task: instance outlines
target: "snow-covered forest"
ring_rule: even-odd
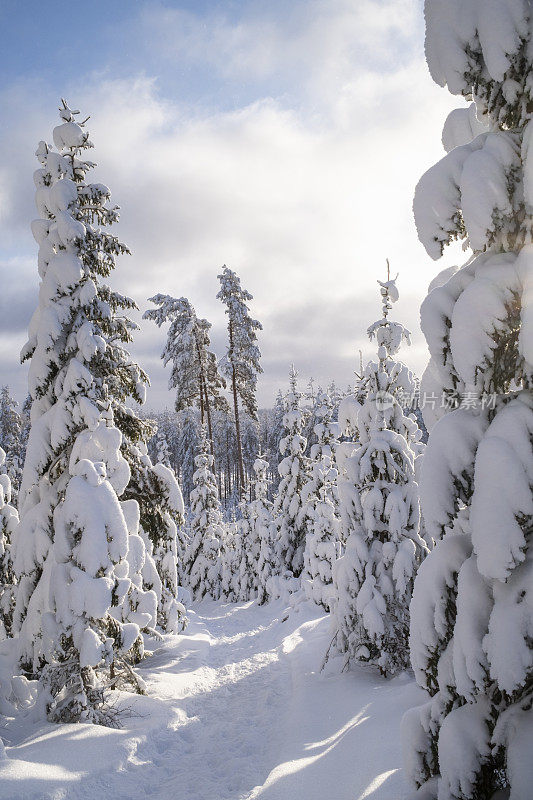
[[[533,800],[533,3],[529,0],[424,0],[425,58],[433,83],[456,98],[443,120],[441,157],[421,174],[412,173],[414,223],[428,277],[419,309],[427,366],[417,374],[409,354],[416,336],[399,311],[412,266],[393,252],[346,275],[346,287],[370,271],[374,295],[350,310],[358,338],[346,343],[353,365],[342,382],[315,348],[316,373],[298,372],[304,324],[295,314],[289,329],[295,357],[281,358],[285,375],[271,396],[261,390],[274,361],[261,356],[271,329],[260,313],[269,300],[252,291],[255,273],[236,263],[213,262],[208,295],[201,275],[179,296],[180,268],[163,273],[144,263],[145,302],[130,298],[129,245],[121,240],[124,215],[98,161],[100,141],[91,131],[93,109],[71,105],[77,98],[60,98],[59,115],[35,142],[33,221],[35,296],[20,357],[26,387],[22,395],[0,374],[0,800],[130,799],[221,800]],[[157,403],[151,371],[134,348],[143,331],[156,338],[164,403]],[[127,136],[112,152],[133,184],[142,154],[129,152]],[[17,362],[6,335],[7,364]],[[381,227],[387,227],[386,201],[379,211]],[[386,120],[393,149],[394,113]],[[449,245],[460,264],[445,263]],[[21,281],[13,268],[3,283]]]

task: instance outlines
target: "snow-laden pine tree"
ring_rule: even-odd
[[[120,623],[133,623],[142,631],[154,634],[157,623],[157,614],[161,591],[160,582],[146,584],[143,578],[149,561],[150,576],[157,571],[150,555],[151,545],[144,540],[140,526],[140,509],[138,504],[134,499],[120,501],[120,507],[125,521],[128,534],[127,549],[127,577],[129,581],[129,586],[122,602],[110,610],[111,616]],[[144,641],[142,637],[138,637],[130,655],[131,663],[137,663],[144,657]],[[123,682],[120,677],[115,678],[114,686],[120,686]]]
[[[490,3],[426,1],[426,53],[432,78],[453,93],[475,100],[478,117],[487,123],[487,131],[456,147],[422,177],[416,191],[414,209],[419,236],[430,256],[438,259],[449,240],[463,238],[474,254],[456,273],[439,279],[422,305],[422,326],[429,346],[434,386],[455,402],[431,430],[421,476],[421,499],[425,524],[437,543],[417,575],[412,605],[411,652],[416,679],[428,694],[428,701],[404,719],[407,772],[425,797],[447,800],[478,800],[495,796],[519,800],[531,796],[533,737],[532,687],[533,683],[533,398],[533,93],[533,23],[531,2],[508,0]]]
[[[117,623],[110,611],[123,603],[130,586],[127,561],[128,531],[118,498],[130,480],[131,469],[121,452],[124,438],[117,426],[127,396],[142,402],[145,377],[123,347],[135,325],[122,313],[135,304],[106,286],[103,280],[114,269],[115,257],[128,249],[104,228],[118,220],[118,208],[109,206],[110,189],[99,183],[86,183],[86,175],[95,164],[85,159],[85,151],[92,146],[83,124],[75,121],[76,114],[63,102],[60,112],[61,123],[52,134],[57,151],[43,141],[35,153],[42,167],[34,173],[39,218],[31,226],[39,247],[39,305],[30,322],[29,339],[22,352],[23,360],[30,359],[31,424],[19,502],[21,518],[13,538],[13,562],[18,581],[13,626],[18,642],[21,665],[27,674],[40,676],[48,690],[48,708],[51,719],[105,721],[109,718],[104,706],[104,685],[113,669],[117,675],[123,669],[136,682],[127,660],[140,635],[138,625]],[[134,417],[127,428],[133,437],[139,429]]]
[[[17,401],[12,397],[8,386],[2,386],[0,389],[0,443],[6,455],[6,461],[9,452],[17,452],[20,437],[22,424],[20,415],[17,410]]]
[[[302,402],[305,412],[306,410],[304,425],[302,430],[302,434],[306,439],[306,455],[310,456],[312,447],[317,443],[317,438],[314,430],[318,420],[316,415],[316,411],[320,403],[319,396],[321,392],[320,388],[315,390],[314,384],[315,380],[311,377],[302,398]]]
[[[306,514],[309,520],[309,528],[306,538],[304,554],[304,571],[302,575],[302,583],[308,598],[328,610],[332,609],[334,596],[333,577],[333,565],[340,554],[341,535],[340,520],[336,512],[338,504],[337,485],[338,474],[335,463],[335,446],[338,436],[338,425],[333,420],[334,406],[327,392],[319,391],[315,400],[314,409],[316,443],[311,447],[310,458],[310,477],[303,489],[303,495],[306,502]]]
[[[281,460],[280,445],[281,440],[284,434],[283,419],[285,412],[285,405],[283,392],[279,389],[276,397],[273,412],[272,426],[269,433],[268,444],[268,450],[270,454],[270,467],[272,478],[272,484],[271,491],[276,492],[280,481],[279,464]]]
[[[399,298],[395,280],[381,283],[383,317],[367,329],[370,339],[377,339],[378,359],[367,364],[362,380],[365,399],[357,418],[358,445],[352,455],[343,459],[343,467],[354,490],[351,494],[341,492],[341,504],[348,501],[353,527],[347,539],[345,551],[335,566],[336,605],[335,620],[337,627],[335,647],[346,656],[346,663],[355,660],[377,665],[385,676],[393,674],[409,666],[409,607],[416,570],[427,549],[420,535],[420,517],[418,485],[415,479],[415,461],[423,449],[420,430],[413,415],[406,416],[401,405],[404,394],[414,390],[414,378],[407,366],[393,359],[403,342],[409,342],[409,332],[399,323],[390,321],[388,315],[393,303]]]
[[[364,400],[364,393],[362,387],[362,373],[355,392],[349,393],[341,400],[338,410],[338,421],[340,440],[337,444],[335,451],[335,464],[337,471],[336,489],[337,493],[337,508],[340,524],[341,554],[352,532],[359,529],[359,520],[360,509],[359,490],[350,469],[350,460],[359,445],[358,420],[359,411]],[[334,572],[336,567],[334,562],[333,568]]]
[[[179,413],[180,428],[177,455],[179,461],[181,476],[181,482],[184,499],[189,501],[194,485],[193,478],[195,470],[195,458],[200,445],[200,424],[196,414],[193,409],[189,408]]]
[[[178,581],[178,570],[183,568],[184,548],[183,534],[184,518],[184,505],[181,491],[174,472],[169,466],[159,462],[153,465],[144,442],[139,442],[137,447],[129,447],[130,455],[134,456],[131,460],[136,466],[124,496],[136,502],[139,507],[139,527],[134,532],[139,534],[145,545],[145,561],[154,561],[158,576],[155,580],[152,574],[152,565],[147,564],[139,573],[145,576],[143,583],[144,589],[157,591],[157,622],[164,631],[177,633],[183,630],[187,621],[184,608],[179,598]]]
[[[166,438],[163,432],[158,430],[156,437],[156,456],[155,463],[161,463],[167,467],[171,467],[171,458],[170,449]]]
[[[213,459],[207,437],[206,425],[202,425],[201,430],[199,452],[195,459],[196,469],[193,477],[194,487],[190,497],[191,509],[191,538],[187,555],[188,585],[196,600],[208,595],[217,600],[220,595],[221,573],[220,547],[224,537],[223,523],[215,477],[212,471]]]
[[[289,391],[285,398],[285,413],[283,419],[284,435],[280,442],[280,452],[283,458],[278,467],[281,478],[274,501],[274,514],[277,530],[276,537],[277,559],[282,571],[291,571],[294,577],[299,577],[303,569],[305,542],[308,525],[305,500],[303,494],[303,490],[309,478],[307,457],[305,457],[306,441],[302,433],[305,416],[301,406],[301,395],[297,388],[297,372],[292,365],[289,376]]]
[[[180,423],[179,422],[179,416],[176,412],[165,409],[163,412],[156,413],[150,412],[150,421],[157,427],[147,444],[148,455],[153,463],[161,462],[173,469],[179,482],[179,464],[177,456]]]
[[[253,534],[253,539],[259,543],[259,553],[255,568],[257,579],[257,597],[260,605],[268,600],[268,581],[270,577],[280,573],[277,550],[275,543],[276,529],[273,516],[273,504],[268,497],[269,483],[268,474],[269,464],[260,453],[254,463],[255,480],[254,485],[254,494],[255,498],[252,502]]]
[[[237,524],[241,543],[241,557],[238,569],[238,599],[243,600],[253,599],[257,596],[258,580],[257,570],[261,543],[256,533],[255,516],[255,508],[253,502],[242,502],[240,504],[240,517]]]
[[[240,600],[240,567],[243,556],[240,528],[236,518],[235,507],[233,507],[230,520],[224,524],[220,558],[221,563],[220,574],[220,587],[221,597],[230,602],[234,602]]]
[[[218,278],[222,287],[216,296],[225,306],[228,319],[228,345],[224,369],[226,375],[231,382],[233,398],[238,457],[240,492],[244,492],[245,484],[239,409],[239,398],[245,410],[254,421],[257,417],[256,386],[258,374],[262,372],[260,361],[261,354],[257,342],[257,331],[262,330],[262,325],[250,316],[247,302],[253,299],[252,295],[241,287],[240,279],[234,272],[224,265]]]
[[[253,465],[259,448],[258,429],[258,419],[253,419],[247,414],[243,414],[241,428],[242,436],[242,447],[243,463],[245,475],[245,480],[248,486],[248,490],[246,494],[247,502],[251,501],[253,494],[250,484],[253,473]]]
[[[350,390],[339,402],[337,415],[339,430],[339,435],[343,441],[355,441],[357,438],[357,421],[359,410],[364,399],[364,394],[361,386],[362,370],[356,386],[355,391]]]
[[[12,504],[16,505],[22,474],[22,469],[24,461],[24,447],[22,435],[22,419],[17,410],[17,403],[10,394],[9,387],[4,386],[0,388],[0,447],[5,451],[5,459],[0,469],[10,477]]]
[[[183,631],[186,626],[185,608],[179,598],[179,574],[183,568],[185,544],[182,531],[184,524],[184,504],[182,494],[174,472],[168,465],[158,462],[153,467],[154,472],[165,487],[161,526],[154,547],[153,555],[162,584],[161,597],[158,610],[158,622],[163,630],[176,633]]]
[[[19,521],[17,512],[12,504],[11,489],[11,481],[9,475],[5,473],[0,475],[0,641],[11,636],[16,587],[12,561],[11,546],[13,534]],[[0,447],[0,468],[5,464],[5,452]]]
[[[169,380],[169,389],[176,389],[175,408],[178,412],[196,405],[200,408],[202,424],[207,421],[210,442],[213,443],[212,409],[226,409],[228,405],[226,400],[220,393],[226,384],[219,371],[216,356],[211,350],[210,335],[211,324],[205,319],[199,319],[193,306],[187,298],[174,298],[168,295],[157,294],[150,299],[158,308],[147,310],[142,318],[153,320],[159,327],[170,321],[166,344],[161,357],[165,366],[171,362],[171,374]]]
[[[24,464],[28,439],[29,437],[29,432],[31,425],[31,407],[32,403],[31,396],[28,394],[23,402],[21,412],[21,433],[20,431],[21,450],[20,463],[22,469]]]

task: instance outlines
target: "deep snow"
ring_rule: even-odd
[[[408,708],[423,701],[422,693],[406,675],[389,682],[360,667],[339,675],[340,661],[329,662],[326,673],[319,670],[331,636],[329,618],[311,603],[302,603],[288,615],[281,601],[259,608],[256,602],[225,604],[203,601],[190,611],[191,622],[184,635],[166,637],[163,643],[152,643],[154,654],[145,660],[140,671],[148,686],[148,697],[120,694],[116,701],[125,711],[120,731],[86,724],[71,725],[35,724],[28,718],[11,719],[1,734],[5,740],[8,759],[0,762],[0,800],[89,800],[97,797],[108,800],[215,800],[364,800],[408,800],[412,795],[402,776],[399,732],[401,715]]]

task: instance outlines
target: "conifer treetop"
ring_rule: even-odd
[[[236,389],[248,414],[255,419],[257,414],[256,394],[257,375],[263,371],[260,362],[261,353],[257,344],[257,332],[263,329],[261,323],[250,316],[247,302],[253,299],[252,295],[246,290],[241,287],[240,279],[234,272],[224,265],[221,273],[217,276],[222,286],[216,297],[225,304],[228,318],[229,342],[225,361],[223,363],[223,369],[227,377],[231,379],[235,377]]]
[[[399,350],[403,342],[410,344],[410,331],[400,323],[391,321],[387,318],[390,311],[399,298],[399,292],[396,284],[398,273],[394,279],[390,279],[390,266],[387,258],[387,281],[378,281],[382,302],[382,318],[371,325],[367,331],[370,340],[376,339],[378,346],[378,356],[381,362],[396,354]]]
[[[112,664],[120,674],[119,660],[136,656],[142,648],[138,624],[126,622],[120,610],[131,585],[128,575],[128,531],[118,497],[124,495],[133,473],[130,464],[131,442],[140,440],[151,429],[124,406],[129,397],[143,403],[147,378],[125,349],[136,326],[124,313],[136,304],[108,287],[103,281],[114,269],[116,256],[130,251],[105,229],[118,220],[118,206],[109,206],[110,188],[100,183],[86,183],[87,173],[96,165],[82,157],[85,150],[92,147],[84,121],[76,122],[78,114],[63,100],[60,109],[61,122],[53,131],[54,148],[41,141],[35,154],[41,166],[34,174],[39,218],[32,223],[32,232],[39,245],[38,266],[41,281],[38,307],[30,323],[28,342],[22,353],[23,360],[30,359],[29,386],[32,401],[31,420],[21,494],[21,519],[13,540],[14,567],[18,582],[13,629],[18,634],[21,665],[46,683],[50,692],[49,714],[57,721],[83,719],[105,721],[102,671]]]
[[[220,374],[216,356],[211,350],[210,332],[211,324],[206,319],[197,317],[196,311],[190,301],[184,297],[178,298],[158,293],[149,299],[159,307],[145,311],[143,318],[152,320],[160,327],[167,322],[171,323],[162,357],[165,366],[170,362],[172,366],[169,381],[169,388],[177,390],[175,405],[176,410],[180,411],[192,405],[201,396],[201,383],[203,379],[216,408],[227,409],[227,402],[220,392],[226,385],[224,378]]]
[[[255,496],[256,500],[265,501],[267,500],[269,480],[267,476],[269,465],[265,454],[259,452],[254,462],[253,467],[255,475]]]

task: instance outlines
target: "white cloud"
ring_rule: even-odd
[[[334,96],[353,81],[358,72],[372,68],[380,72],[396,68],[402,54],[422,51],[422,21],[420,4],[411,0],[317,0],[294,0],[290,3],[266,3],[250,0],[240,6],[237,20],[230,4],[222,4],[201,14],[157,2],[147,3],[131,21],[124,34],[149,59],[156,41],[158,56],[170,63],[211,69],[219,81],[266,82],[275,87],[305,98],[314,106],[322,100],[328,106]]]
[[[380,312],[375,278],[381,277],[386,256],[401,274],[397,314],[414,332],[414,346],[403,358],[420,373],[425,361],[423,341],[417,328],[418,306],[435,269],[416,240],[411,210],[413,188],[421,173],[441,155],[440,128],[453,100],[431,83],[418,48],[412,54],[408,48],[421,32],[417,8],[408,0],[296,3],[289,19],[266,17],[254,3],[244,19],[234,21],[214,15],[202,19],[153,5],[131,25],[147,50],[159,44],[168,58],[190,65],[202,58],[226,81],[226,100],[234,84],[262,80],[284,90],[234,109],[161,97],[156,80],[140,75],[118,80],[97,74],[58,89],[91,116],[90,130],[99,167],[94,177],[110,185],[122,212],[119,234],[133,250],[133,258],[121,260],[114,281],[146,308],[146,298],[157,291],[189,296],[199,312],[214,321],[216,343],[223,343],[224,315],[215,300],[218,268],[225,262],[240,274],[244,284],[254,295],[253,312],[265,325],[262,341],[265,375],[261,383],[261,403],[269,403],[290,362],[301,360],[303,374],[313,369],[319,381],[346,384],[352,379],[356,353],[368,325]],[[21,216],[27,231],[30,217],[32,154],[39,138],[50,138],[55,87],[46,87],[35,102],[35,86],[20,86],[6,98],[14,123],[8,136],[13,162],[7,166],[10,203],[0,227],[19,230]],[[157,360],[164,333],[144,323],[133,350],[153,377],[149,405],[171,404],[164,373]],[[25,233],[24,252],[31,252],[30,236]],[[370,51],[372,68],[361,65]]]

